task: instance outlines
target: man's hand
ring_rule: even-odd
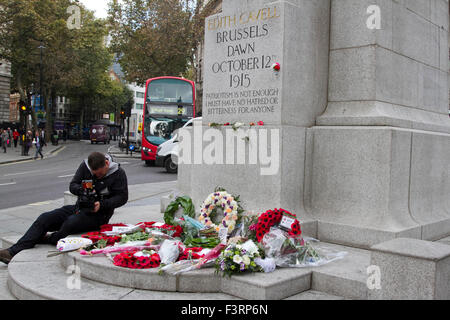
[[[93,212],[96,213],[100,210],[100,202],[95,202]]]

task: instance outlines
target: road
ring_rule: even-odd
[[[92,145],[86,141],[70,142],[61,150],[50,157],[43,160],[31,161],[4,165],[0,165],[0,209],[4,209],[9,208],[63,198],[64,192],[69,189],[69,184],[75,172],[83,160],[87,158],[90,153],[96,151],[103,152],[107,152],[109,145]],[[157,182],[169,181],[173,181],[177,179],[177,174],[167,174],[164,168],[149,167],[145,166],[144,162],[137,159],[116,159],[127,174],[129,185]]]

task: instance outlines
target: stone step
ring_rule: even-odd
[[[367,269],[370,265],[371,251],[362,249],[327,243],[321,243],[319,247],[326,250],[327,249],[333,250],[333,252],[347,252],[347,254],[343,259],[334,261],[326,265],[315,268],[311,268],[313,272],[311,286],[311,290],[319,291],[338,296],[344,297],[348,299],[366,300],[368,296],[367,277]]]
[[[17,298],[12,295],[8,289],[7,283],[8,275],[8,269],[7,265],[0,263],[0,301],[7,300],[17,300]]]
[[[67,269],[61,268],[60,257],[46,258],[47,251],[53,249],[51,246],[39,245],[35,249],[24,251],[18,254],[8,266],[8,286],[11,293],[20,300],[121,300],[150,299],[173,300],[229,300],[236,299],[235,297],[220,293],[210,293],[206,294],[196,293],[162,292],[135,289],[109,285],[99,282],[83,278],[77,275],[77,268]]]
[[[225,278],[215,274],[213,268],[203,269],[182,274],[177,276],[159,275],[156,269],[144,270],[132,270],[116,267],[105,256],[91,257],[83,257],[77,252],[66,254],[49,260],[56,260],[51,268],[66,270],[70,267],[76,266],[83,280],[90,285],[96,284],[100,286],[126,288],[131,290],[142,291],[151,296],[153,291],[176,294],[194,293],[199,294],[223,294],[249,300],[308,299],[309,295],[303,293],[310,291],[347,299],[367,299],[366,270],[370,263],[370,251],[325,243],[320,243],[319,247],[323,250],[344,251],[348,253],[345,258],[320,267],[310,268],[279,268],[274,273],[266,274],[259,273]],[[14,268],[20,268],[14,264],[49,262],[46,256],[48,250],[54,250],[49,246],[38,246],[36,249],[25,251],[16,256],[10,266]],[[19,237],[8,237],[1,240],[5,248],[16,242]],[[40,272],[44,272],[40,266],[35,266]],[[19,274],[11,279],[20,279]]]
[[[286,300],[345,300],[345,298],[340,296],[331,295],[323,292],[311,290],[309,290],[304,292],[290,297],[285,299]]]
[[[234,276],[230,278],[223,278],[214,274],[214,269],[209,268],[182,274],[178,276],[158,275],[157,270],[135,270],[131,274],[129,270],[114,266],[106,257],[84,257],[75,252],[62,256],[61,264],[66,268],[70,265],[79,265],[83,277],[113,285],[124,286],[147,290],[156,290],[184,292],[222,292],[236,296],[243,299],[269,299],[273,300],[287,298],[310,289],[349,299],[367,299],[367,268],[370,264],[370,251],[325,243],[321,243],[317,246],[323,251],[347,252],[347,256],[343,260],[338,260],[323,266],[311,268],[280,268],[270,274],[263,274],[259,273],[241,276]]]
[[[16,243],[21,237],[22,236],[14,235],[12,236],[8,236],[1,238],[0,239],[0,248],[2,249],[6,249],[10,247]]]
[[[445,238],[444,238],[436,242],[439,242],[443,244],[450,245],[450,236]]]
[[[46,258],[47,251],[53,248],[51,246],[39,245],[34,249],[22,252],[13,259],[8,268],[9,277],[8,282],[9,291],[13,294],[12,299],[16,297],[20,300],[89,300],[101,298],[103,300],[196,300],[237,300],[235,296],[222,293],[176,292],[169,292],[150,290],[142,290],[118,286],[109,285],[80,277],[72,271],[77,268],[68,269],[62,268],[58,257]],[[307,291],[290,297],[285,300],[340,300],[344,298],[316,291]]]
[[[89,279],[116,286],[127,287],[145,290],[153,290],[169,292],[188,292],[214,293],[221,292],[235,296],[239,298],[251,300],[278,300],[309,290],[311,281],[311,271],[304,269],[280,269],[270,274],[259,273],[225,278],[220,275],[216,275],[214,267],[193,271],[175,276],[167,275],[159,275],[157,269],[141,270],[131,270],[114,266],[110,260],[104,256],[92,257],[83,257],[77,252],[61,256],[61,263],[64,268],[74,265],[79,267],[83,278]]]

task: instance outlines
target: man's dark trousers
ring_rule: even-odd
[[[64,206],[64,207],[42,214],[33,224],[19,241],[9,249],[10,254],[13,256],[24,250],[33,248],[37,243],[42,243],[47,232],[54,232],[45,243],[48,244],[56,245],[59,240],[67,237],[67,236],[90,231],[95,231],[100,229],[100,226],[107,223],[105,216],[101,212],[95,213],[84,213],[84,212],[76,214],[77,210],[77,206]]]

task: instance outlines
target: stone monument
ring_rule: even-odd
[[[217,185],[241,197],[245,209],[260,212],[275,208],[283,208],[297,214],[303,225],[305,233],[320,240],[364,248],[399,237],[434,240],[450,235],[449,177],[450,133],[448,86],[448,1],[440,0],[403,1],[385,0],[292,0],[288,1],[248,0],[224,0],[222,13],[206,18],[205,27],[203,125],[184,131],[184,156],[179,168],[179,191],[192,197],[197,209]],[[245,125],[235,130],[228,126],[209,128],[210,123]]]

